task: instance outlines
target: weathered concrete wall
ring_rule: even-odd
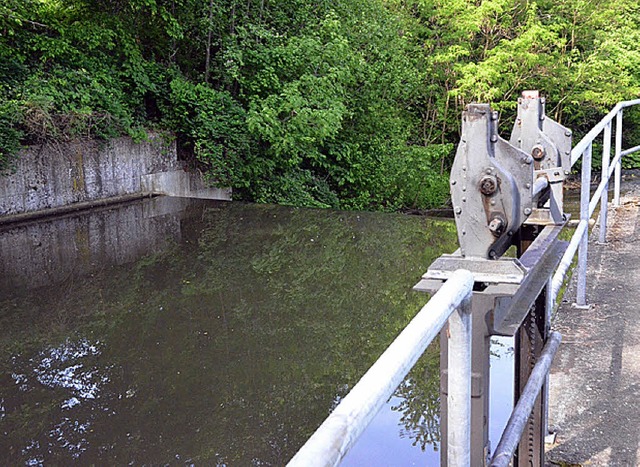
[[[0,216],[25,213],[72,205],[76,203],[87,202],[141,193],[155,193],[196,197],[201,190],[201,196],[216,199],[230,199],[230,191],[209,189],[185,172],[177,159],[175,143],[166,143],[161,137],[152,135],[149,140],[138,144],[126,137],[115,139],[107,143],[100,143],[93,141],[82,141],[64,144],[33,146],[20,153],[15,172],[0,177]]]

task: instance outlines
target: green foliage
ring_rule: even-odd
[[[20,121],[22,117],[19,105],[14,101],[0,102],[0,129],[0,170],[7,169],[13,157],[21,147],[20,141],[24,134],[16,127],[16,123]]]
[[[342,2],[199,0],[6,0],[0,8],[0,163],[24,144],[51,139],[128,135],[140,137],[143,127],[159,126],[176,134],[182,154],[191,155],[213,182],[231,186],[238,198],[297,205],[371,209],[438,206],[448,192],[442,180],[452,156],[450,145],[457,143],[461,110],[471,101],[491,102],[502,114],[505,130],[511,125],[517,95],[524,89],[540,89],[547,97],[547,110],[580,137],[617,101],[640,95],[640,8],[635,0],[588,2],[581,0],[524,2],[513,0],[347,0]],[[637,126],[630,121],[624,138],[636,140]]]
[[[218,91],[203,83],[196,84],[183,78],[179,73],[169,82],[169,95],[162,105],[166,125],[188,138],[186,143],[200,162],[205,163],[211,177],[218,183],[224,185],[241,186],[244,182],[244,159],[251,150],[245,124],[245,112],[227,91]]]

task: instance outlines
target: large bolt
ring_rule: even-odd
[[[506,226],[506,222],[500,217],[495,217],[490,221],[489,225],[489,229],[492,233],[493,235],[497,237],[501,235],[504,231]]]
[[[486,196],[490,196],[494,194],[498,187],[497,179],[493,176],[485,175],[480,181],[480,190],[482,194]]]
[[[545,155],[545,151],[542,145],[534,145],[532,149],[531,154],[534,159],[539,161],[539,160],[543,159]]]

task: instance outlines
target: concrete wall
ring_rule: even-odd
[[[149,141],[137,143],[126,137],[115,139],[107,143],[92,141],[81,141],[70,143],[33,146],[21,152],[17,160],[15,171],[0,177],[0,216],[26,213],[139,193],[158,193],[176,196],[203,197],[217,199],[230,199],[230,190],[209,189],[197,174],[187,174],[177,159],[175,143],[166,143],[161,137],[152,135]]]

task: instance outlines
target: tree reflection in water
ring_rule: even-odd
[[[410,288],[437,255],[455,250],[456,236],[452,222],[378,213],[353,213],[235,204],[195,203],[184,212],[149,216],[146,208],[118,218],[134,219],[122,231],[136,242],[130,253],[96,247],[95,226],[119,224],[103,212],[95,219],[67,223],[74,227],[57,235],[68,253],[93,252],[69,259],[86,268],[57,277],[51,269],[51,284],[34,289],[11,290],[0,296],[0,424],[0,463],[7,465],[32,461],[64,465],[76,461],[99,464],[159,464],[191,462],[212,465],[282,465],[291,457],[428,299]],[[396,392],[403,400],[396,409],[402,414],[402,436],[411,437],[419,448],[438,442],[437,418],[438,394],[437,350],[430,350]],[[55,245],[45,245],[61,266],[68,264]],[[10,233],[29,245],[30,232],[17,230]],[[398,425],[388,427],[389,436],[397,436]]]
[[[427,448],[438,450],[440,439],[439,419],[440,389],[438,346],[434,344],[427,349],[424,356],[416,364],[409,374],[396,390],[394,395],[402,399],[399,404],[392,406],[392,410],[402,413],[400,420],[402,427],[400,436],[412,439],[412,445],[420,447],[423,451]]]

